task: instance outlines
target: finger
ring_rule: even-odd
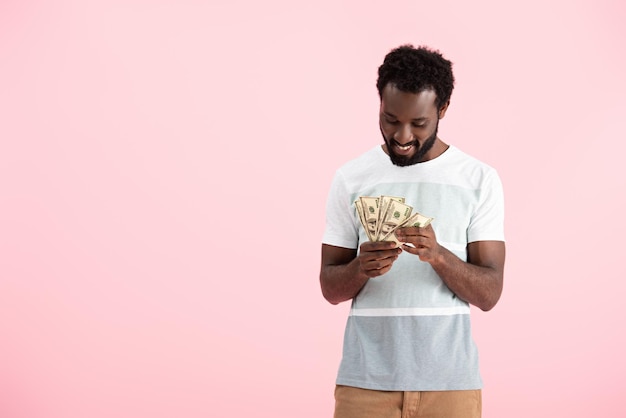
[[[387,250],[383,250],[369,251],[361,252],[361,256],[368,260],[382,260],[395,257],[402,252],[401,248],[397,247],[393,247],[395,248]]]
[[[418,233],[421,228],[417,227],[401,227],[403,228],[398,228],[397,231],[399,231],[406,235],[415,235]]]
[[[382,263],[392,263],[399,255],[402,251],[401,247],[393,250],[382,252],[376,252],[370,253],[363,255],[363,259],[364,259],[366,263],[376,263],[380,265]],[[379,266],[375,268],[380,268]]]
[[[387,266],[387,267],[375,270],[371,270],[367,272],[368,277],[378,277],[383,275],[390,271],[391,267],[392,266]]]
[[[364,265],[364,269],[366,273],[369,277],[373,277],[384,274],[391,269],[393,263],[397,257],[397,256],[392,259],[380,260],[373,260],[368,262]]]
[[[428,261],[430,251],[426,248],[416,248],[408,246],[405,247],[407,248],[403,247],[403,250],[412,254],[418,256],[421,261]]]
[[[410,234],[407,234],[412,237],[419,237],[434,238],[434,232],[432,231],[428,231],[423,228],[416,227]]]
[[[431,236],[422,230],[421,232],[420,229],[422,228],[413,227],[409,228],[403,228],[403,231],[397,231],[396,236],[398,240],[406,242],[415,239],[419,237],[426,237],[430,238]]]
[[[381,259],[396,258],[402,251],[400,247],[396,247],[390,250],[378,251],[376,253],[378,257],[376,258]]]
[[[406,243],[402,245],[402,250],[414,255],[417,255],[418,253],[418,249],[411,244],[410,243]]]
[[[368,241],[360,245],[361,251],[367,251],[388,250],[393,249],[397,247],[396,243],[391,241],[378,241],[374,242]]]

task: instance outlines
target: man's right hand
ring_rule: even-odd
[[[359,265],[359,271],[369,278],[380,276],[386,273],[391,269],[392,265],[398,257],[402,250],[395,242],[385,241],[374,242],[368,241],[361,244],[359,254],[357,258]]]
[[[395,242],[379,241],[381,242],[365,242],[361,245],[359,250],[334,246],[322,243],[322,260],[320,272],[320,282],[323,295],[330,303],[334,304],[353,299],[370,278],[379,276],[388,272],[402,250]]]

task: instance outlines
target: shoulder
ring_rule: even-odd
[[[380,167],[380,157],[383,152],[379,145],[372,148],[357,157],[350,160],[343,164],[338,170],[339,171],[345,174],[359,173],[365,170],[369,169],[373,167]]]
[[[384,152],[379,145],[355,158],[345,163],[336,170],[335,177],[336,181],[340,181],[346,184],[347,189],[352,189],[357,188],[364,184],[376,183],[378,179],[384,176],[391,164],[386,161]]]
[[[450,155],[449,161],[456,164],[486,171],[495,171],[495,168],[481,160],[471,155],[452,145],[451,145],[448,151]]]
[[[499,178],[497,171],[494,167],[475,157],[470,155],[456,147],[451,145],[446,153],[449,153],[445,162],[449,166],[451,173],[455,173],[461,177],[474,182],[484,183],[485,181],[498,180]]]

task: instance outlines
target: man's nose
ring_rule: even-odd
[[[412,141],[413,139],[413,135],[411,131],[410,126],[401,126],[396,132],[394,135],[394,139],[399,143],[401,144],[405,144]]]

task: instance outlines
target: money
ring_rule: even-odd
[[[412,207],[403,203],[396,201],[392,201],[388,204],[384,214],[382,212],[377,226],[378,228],[377,241],[381,241],[397,228],[410,218],[412,210]]]
[[[380,210],[379,205],[380,201],[380,197],[360,196],[359,201],[361,206],[361,210],[363,214],[362,223],[371,242],[372,241],[376,241],[377,231],[377,226]]]
[[[397,202],[404,203],[406,200],[402,197],[388,196],[380,196],[380,210],[378,220],[383,221],[392,202]],[[377,222],[376,231],[375,237],[381,237],[381,231],[383,228],[383,222]],[[387,233],[385,232],[382,234],[384,235]]]
[[[414,212],[412,207],[405,203],[404,197],[384,196],[377,197],[371,196],[361,196],[354,203],[361,223],[365,230],[370,241],[392,241],[401,244],[396,237],[394,232],[397,228],[404,227],[426,227],[432,222],[433,218]]]

